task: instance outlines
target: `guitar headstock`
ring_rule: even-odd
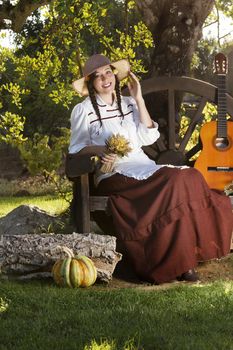
[[[222,53],[217,53],[214,60],[214,73],[216,73],[218,75],[226,75],[227,73],[228,68],[228,64],[226,56]]]

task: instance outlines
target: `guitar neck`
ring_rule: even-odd
[[[226,115],[227,111],[226,90],[226,76],[225,74],[222,74],[218,75],[218,110],[217,129],[217,137],[220,138],[226,138],[227,136],[227,122]]]

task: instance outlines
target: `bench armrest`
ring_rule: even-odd
[[[65,172],[67,177],[71,180],[76,178],[84,174],[93,172],[94,170],[94,161],[90,158],[93,156],[99,154],[103,152],[106,152],[106,148],[103,146],[89,146],[84,148],[84,149],[77,153],[69,153],[66,155],[65,166]]]

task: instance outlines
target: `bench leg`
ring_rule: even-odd
[[[74,182],[73,187],[73,198],[71,210],[72,212],[72,216],[77,232],[82,233],[89,233],[91,229],[90,226],[90,216],[89,193],[89,183],[88,174],[86,174],[81,176]]]

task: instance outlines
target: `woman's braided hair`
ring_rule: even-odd
[[[120,114],[122,118],[123,119],[124,119],[124,115],[122,110],[121,99],[121,93],[120,84],[118,79],[116,75],[115,74],[116,83],[115,87],[117,102],[118,108],[120,112]]]
[[[88,79],[87,86],[88,90],[91,101],[92,104],[98,118],[100,123],[100,126],[102,126],[102,122],[100,113],[96,98],[95,94],[95,90],[93,84],[93,82],[95,78],[95,74],[93,72],[90,76],[89,81]]]
[[[87,86],[88,90],[92,105],[99,120],[100,124],[101,127],[102,125],[102,123],[100,111],[98,105],[95,94],[95,90],[93,84],[95,77],[95,73],[93,73],[89,76],[89,80],[87,82]],[[122,112],[121,97],[121,93],[120,84],[118,79],[116,75],[115,74],[115,79],[116,83],[115,87],[117,103],[120,114],[123,120],[124,116],[123,111]],[[112,65],[111,67],[113,71],[115,69]]]

